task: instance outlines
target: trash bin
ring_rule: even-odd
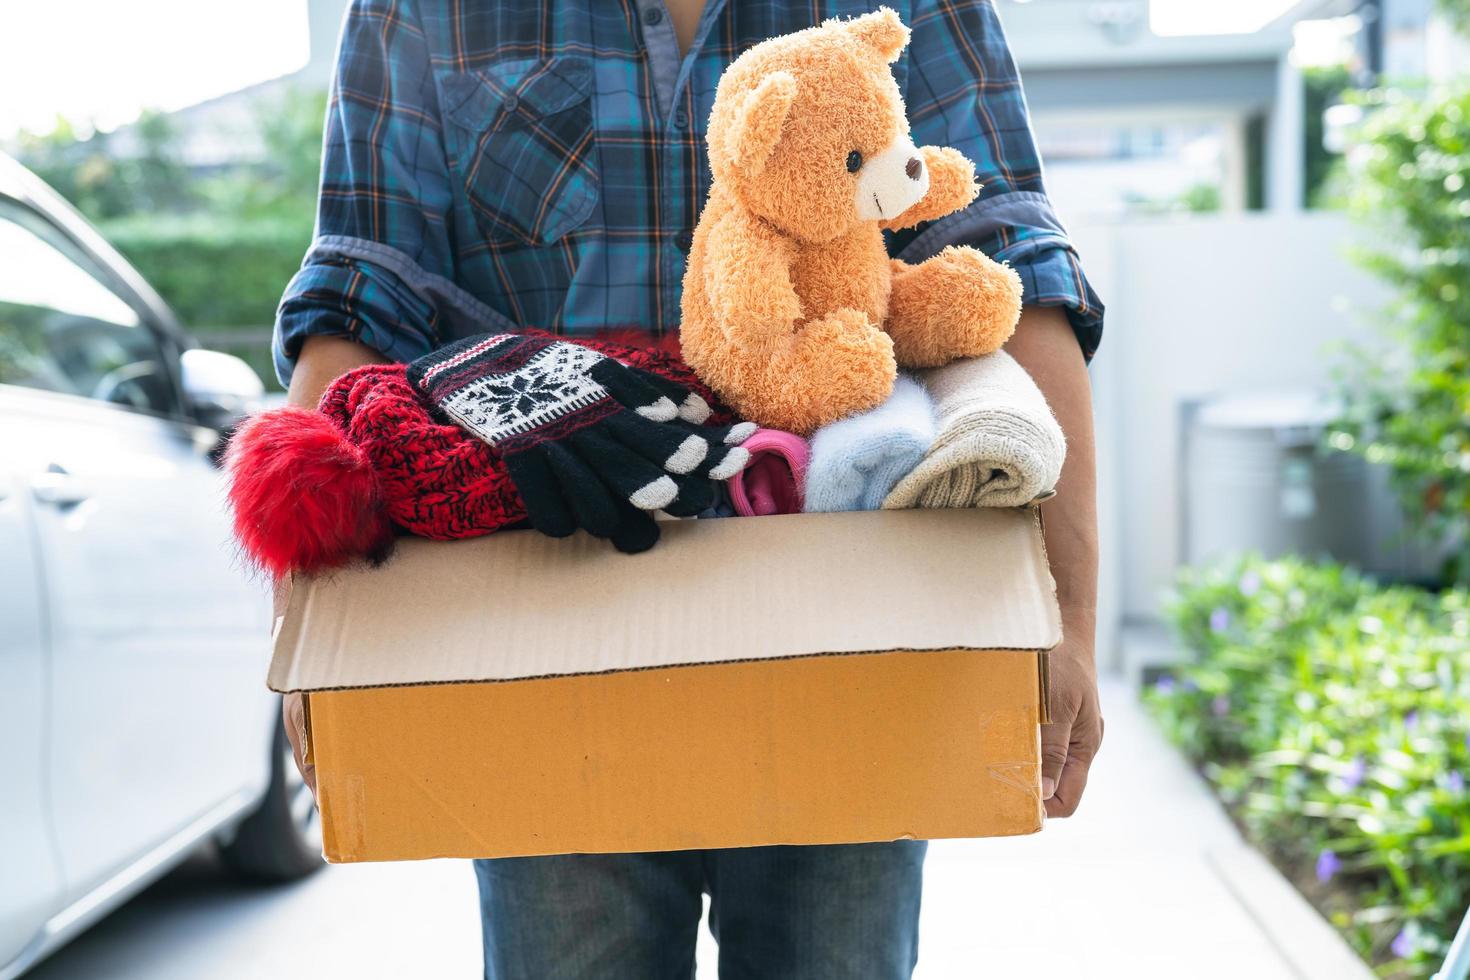
[[[1183,466],[1184,506],[1183,559],[1193,566],[1227,555],[1254,550],[1269,557],[1287,554],[1331,558],[1363,567],[1373,565],[1382,528],[1374,528],[1368,465],[1358,456],[1320,449],[1323,430],[1337,414],[1332,403],[1313,392],[1288,391],[1228,395],[1193,403],[1185,411]]]

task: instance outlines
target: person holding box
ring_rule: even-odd
[[[763,39],[870,10],[867,3],[789,4],[743,0],[625,0],[617,2],[354,0],[344,22],[328,114],[316,238],[279,306],[274,342],[275,363],[291,404],[313,408],[332,379],[362,364],[413,360],[472,334],[541,328],[572,339],[632,326],[657,342],[677,336],[681,282],[691,234],[711,181],[703,133],[721,71],[742,51]],[[889,239],[890,254],[916,263],[950,245],[971,245],[1018,271],[1024,288],[1021,322],[1005,348],[1035,379],[1065,432],[1068,453],[1055,498],[1045,504],[1047,543],[1066,639],[1051,655],[1051,723],[1043,727],[1043,794],[1048,815],[1069,816],[1076,810],[1103,733],[1093,656],[1097,562],[1094,453],[1087,363],[1101,338],[1103,311],[1047,198],[1020,81],[991,0],[914,0],[893,5],[912,32],[910,47],[892,68],[904,94],[916,143],[953,146],[975,162],[982,191],[972,206]],[[916,961],[924,841],[615,855],[574,855],[477,861],[487,978],[692,977],[702,893],[708,892],[723,978],[909,977]],[[308,783],[301,698],[286,696],[285,727]]]

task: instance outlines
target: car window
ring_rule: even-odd
[[[113,291],[92,270],[90,260],[71,241],[29,209],[0,200],[0,330],[0,383],[77,395],[140,411],[169,414],[176,409],[175,389],[167,360],[156,337],[141,321],[136,310]]]

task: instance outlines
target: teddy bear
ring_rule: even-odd
[[[729,65],[718,85],[706,136],[713,184],[695,230],[683,284],[681,340],[685,361],[738,413],[762,425],[805,435],[830,422],[878,406],[890,395],[898,366],[921,369],[996,351],[1009,338],[1019,318],[1022,288],[1018,274],[973,248],[952,246],[916,265],[888,257],[881,231],[911,227],[966,208],[978,193],[973,164],[953,148],[914,147],[898,85],[889,68],[909,42],[909,30],[890,8],[847,20],[835,20],[754,45]]]

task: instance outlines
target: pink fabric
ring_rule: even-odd
[[[726,482],[732,505],[739,516],[760,516],[799,513],[803,510],[805,477],[809,455],[808,440],[787,432],[770,429],[758,429],[741,445],[751,453],[751,460],[743,471],[729,478]]]

